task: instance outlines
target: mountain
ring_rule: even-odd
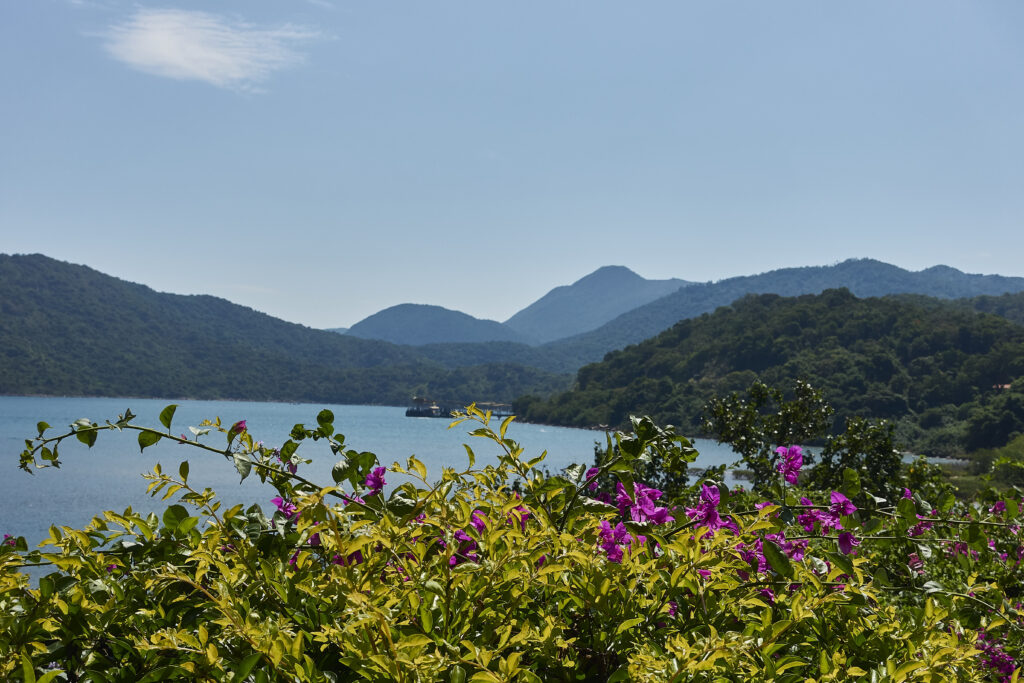
[[[408,347],[295,325],[215,297],[166,294],[106,275],[84,266],[69,264],[40,255],[0,255],[0,394],[89,395],[216,398],[403,404],[416,392],[451,401],[506,401],[534,386],[545,393],[567,385],[562,375],[508,363],[468,366],[451,357],[443,365]]]
[[[503,341],[526,342],[525,336],[493,320],[482,320],[461,312],[432,305],[411,304],[407,303],[390,307],[359,321],[347,331],[350,336],[388,341],[396,344],[417,345],[444,343],[470,343]]]
[[[829,288],[848,288],[855,296],[870,297],[901,293],[915,293],[941,298],[964,298],[1024,291],[1024,278],[968,274],[947,266],[938,266],[915,272],[870,259],[851,259],[836,265],[780,269],[756,275],[736,277],[712,283],[693,284],[621,315],[596,330],[549,343],[544,347],[577,360],[580,365],[601,359],[606,353],[647,339],[683,320],[716,310],[748,294],[772,293],[787,296],[819,293]]]
[[[901,440],[932,455],[1003,444],[1016,431],[1024,431],[1024,327],[999,317],[966,309],[957,303],[920,302],[908,297],[857,298],[847,290],[829,290],[821,294],[786,298],[774,294],[750,295],[708,314],[685,320],[649,340],[608,354],[603,361],[580,368],[574,389],[546,400],[520,399],[515,412],[526,420],[573,426],[626,425],[629,415],[651,414],[657,420],[697,431],[703,406],[709,398],[746,389],[755,378],[779,387],[791,387],[797,378],[811,382],[835,407],[838,420],[855,415],[898,420]]]
[[[605,266],[569,285],[556,287],[539,299],[505,321],[505,325],[525,336],[543,343],[582,333],[596,328],[624,313],[669,294],[691,283],[680,279],[654,280],[645,279],[624,266]]]

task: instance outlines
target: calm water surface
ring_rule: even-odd
[[[16,468],[25,439],[36,436],[36,422],[43,420],[54,426],[47,434],[61,434],[69,424],[84,416],[102,425],[130,408],[138,425],[160,427],[159,412],[171,401],[144,399],[0,397],[0,532],[25,537],[31,547],[47,536],[49,525],[82,527],[103,510],[161,511],[167,504],[147,496],[144,475],[159,461],[165,471],[176,473],[180,461],[190,461],[189,483],[198,488],[211,487],[226,504],[258,503],[267,508],[274,491],[251,477],[241,484],[232,464],[214,454],[167,441],[139,452],[136,432],[101,432],[92,450],[71,438],[61,446],[61,469],[38,470],[31,476]],[[296,422],[315,427],[317,412],[326,407],[335,413],[335,431],[345,435],[347,447],[375,452],[385,466],[415,454],[433,474],[445,466],[464,467],[468,461],[463,444],[472,445],[479,464],[495,461],[497,446],[483,439],[468,436],[465,426],[448,430],[449,419],[406,418],[402,407],[202,401],[174,401],[179,404],[172,427],[173,434],[188,433],[188,427],[219,416],[226,425],[244,419],[253,437],[275,447],[283,443]],[[523,445],[529,458],[547,450],[546,466],[554,473],[573,463],[592,463],[595,441],[604,442],[604,435],[593,431],[514,423],[506,435]],[[324,442],[303,442],[297,454],[314,462],[299,471],[310,480],[332,484],[330,472],[335,460]],[[700,467],[736,461],[734,452],[712,441],[698,440]],[[202,441],[218,448],[225,444],[224,435],[211,433]],[[388,475],[389,484],[396,483],[395,475]]]

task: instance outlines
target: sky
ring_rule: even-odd
[[[1018,0],[870,0],[852,3],[745,0],[623,3],[600,0],[377,2],[334,0],[209,0],[202,2],[94,0],[2,0],[0,18],[0,253],[42,253],[169,293],[210,294],[310,327],[346,327],[377,311],[404,302],[434,304],[502,321],[555,287],[570,283],[603,265],[625,265],[646,278],[708,281],[790,267],[870,257],[916,271],[940,263],[969,272],[1024,276],[1024,4]]]

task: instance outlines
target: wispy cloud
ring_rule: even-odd
[[[129,19],[110,28],[105,35],[105,48],[111,56],[140,71],[177,80],[198,80],[220,87],[245,91],[256,91],[258,84],[274,72],[302,61],[304,57],[294,48],[318,36],[317,32],[290,24],[271,28],[261,27],[215,14],[200,11],[140,9]]]

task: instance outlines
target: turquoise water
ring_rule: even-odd
[[[147,399],[0,397],[0,532],[25,537],[31,547],[47,536],[49,525],[82,527],[103,510],[161,511],[167,504],[147,496],[143,473],[150,472],[156,463],[175,474],[182,459],[190,462],[190,483],[198,488],[211,487],[225,503],[261,504],[266,510],[274,491],[251,477],[241,484],[233,466],[221,456],[165,441],[140,453],[136,432],[101,432],[92,450],[71,438],[61,446],[61,469],[38,470],[31,476],[16,468],[25,439],[36,436],[36,423],[42,419],[54,427],[47,434],[63,433],[68,425],[83,416],[101,424],[130,408],[137,416],[134,425],[160,427],[158,416],[168,401]],[[467,459],[463,443],[473,447],[479,465],[493,460],[498,450],[494,443],[466,435],[471,426],[448,429],[449,419],[406,418],[402,407],[203,401],[176,401],[179,405],[172,426],[173,434],[188,433],[188,426],[198,426],[202,419],[220,417],[226,425],[245,419],[251,435],[269,446],[281,446],[296,422],[315,427],[317,412],[326,407],[335,413],[335,430],[345,434],[347,447],[376,453],[385,466],[415,454],[433,474],[443,466],[465,467]],[[507,435],[521,443],[531,458],[547,450],[546,466],[554,473],[573,463],[592,463],[595,440],[604,442],[604,434],[593,431],[513,423]],[[330,471],[336,461],[323,441],[302,443],[297,455],[313,460],[300,471],[306,478],[332,485]],[[697,441],[701,467],[733,462],[737,456],[729,449],[710,441]],[[226,444],[222,434],[210,434],[202,440],[217,448]],[[388,475],[389,485],[397,482],[395,475]]]

